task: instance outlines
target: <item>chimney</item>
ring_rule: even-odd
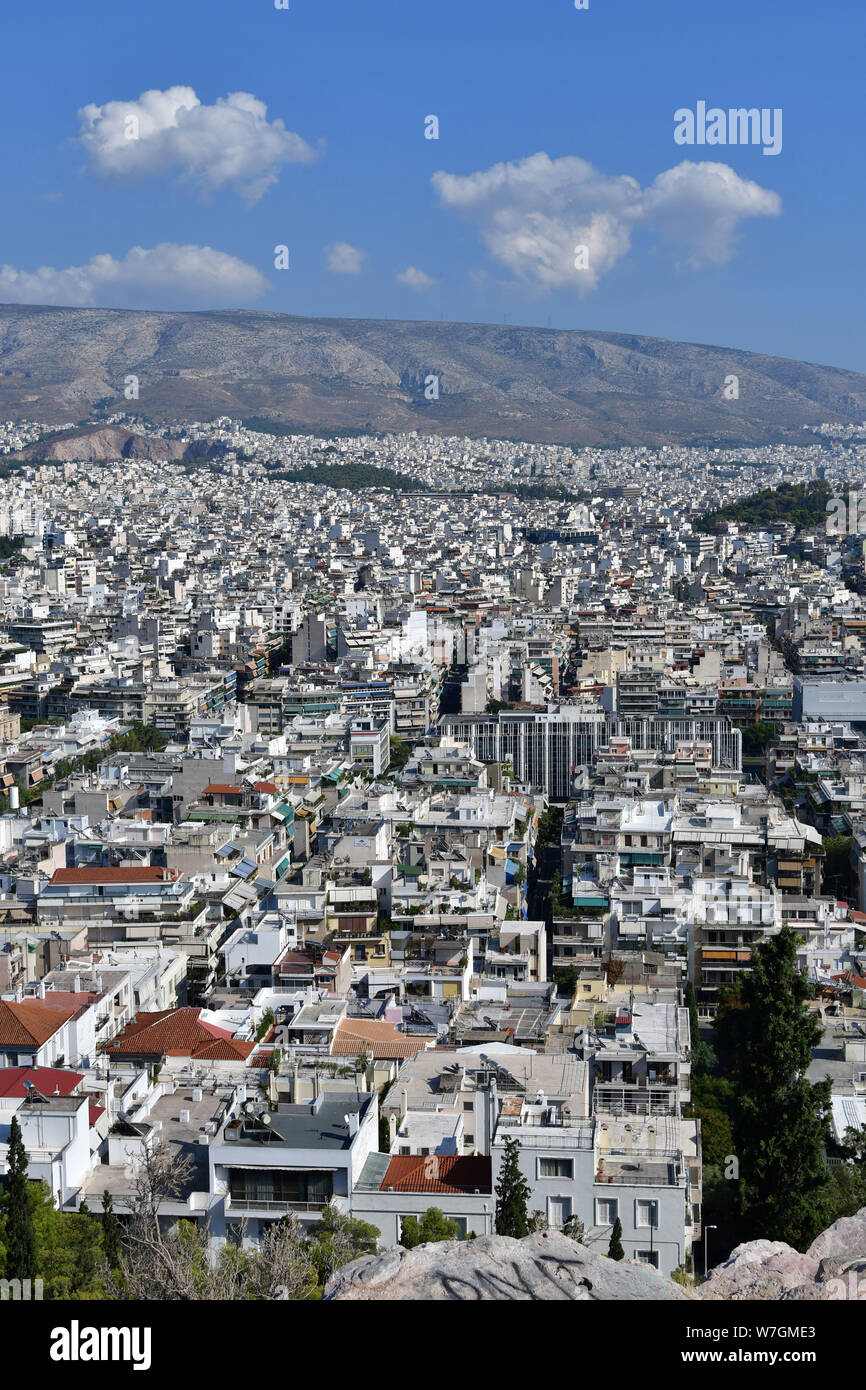
[[[350,1138],[358,1134],[360,1126],[360,1117],[358,1112],[354,1111],[343,1117],[348,1125]]]

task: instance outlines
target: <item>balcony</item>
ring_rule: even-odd
[[[293,1212],[298,1213],[313,1213],[320,1214],[330,1199],[323,1199],[317,1202],[301,1201],[282,1201],[247,1199],[233,1199],[227,1197],[225,1201],[225,1209],[227,1213],[265,1213],[275,1215],[282,1215]]]

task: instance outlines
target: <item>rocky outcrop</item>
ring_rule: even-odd
[[[840,1219],[820,1235],[816,1239],[809,1248],[809,1255],[819,1260],[831,1258],[836,1260],[845,1261],[860,1258],[866,1259],[866,1207],[851,1217]]]
[[[216,452],[197,440],[190,443],[166,437],[133,432],[118,426],[105,425],[85,427],[58,433],[39,442],[29,445],[18,453],[9,456],[11,460],[69,462],[76,461],[99,462],[129,458],[155,461],[188,459]]]
[[[713,1269],[700,1289],[702,1298],[726,1300],[757,1299],[780,1299],[786,1291],[800,1287],[816,1278],[819,1267],[819,1259],[798,1252],[784,1242],[757,1240],[737,1246],[726,1261]]]
[[[842,1218],[820,1235],[805,1254],[780,1241],[758,1240],[738,1246],[698,1289],[686,1289],[644,1265],[626,1261],[616,1262],[554,1230],[519,1240],[491,1235],[470,1241],[425,1244],[408,1251],[400,1247],[355,1261],[338,1272],[326,1285],[325,1300],[402,1301],[641,1301],[690,1300],[731,1301],[809,1301],[866,1300],[866,1207],[851,1218]]]
[[[521,1240],[497,1236],[480,1237],[471,1241],[423,1244],[409,1251],[397,1246],[380,1255],[364,1257],[341,1269],[326,1286],[325,1300],[408,1301],[645,1301],[693,1299],[696,1295],[661,1276],[649,1267],[627,1261],[615,1262],[557,1232],[544,1232]]]
[[[714,1300],[776,1300],[789,1301],[866,1300],[866,1207],[852,1217],[840,1219],[820,1235],[803,1255],[782,1242],[759,1240],[738,1246],[724,1263],[713,1269],[699,1291],[702,1298]]]

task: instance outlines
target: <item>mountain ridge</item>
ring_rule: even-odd
[[[0,305],[0,412],[5,417],[77,423],[101,411],[132,411],[156,422],[259,416],[307,429],[358,429],[486,436],[599,447],[712,443],[728,446],[781,442],[812,442],[801,427],[829,420],[855,424],[866,418],[866,374],[736,349],[610,331],[409,320],[314,318],[249,310],[185,312]],[[136,378],[138,398],[124,396],[131,378]],[[739,396],[725,398],[733,376]]]

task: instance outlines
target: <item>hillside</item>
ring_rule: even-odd
[[[131,373],[141,381],[137,410],[152,421],[260,416],[303,428],[413,430],[595,445],[725,442],[803,441],[802,424],[831,420],[855,422],[866,417],[866,375],[735,350],[612,333],[469,324],[304,318],[255,312],[170,313],[0,305],[0,416],[61,422],[86,420],[96,407],[125,411],[124,380]],[[724,399],[724,380],[733,374],[739,378],[739,399]],[[425,399],[425,380],[439,376],[439,400]]]
[[[97,462],[119,458],[138,458],[156,461],[199,457],[211,452],[205,444],[196,442],[189,446],[180,440],[138,434],[116,425],[106,425],[59,432],[23,449],[17,454],[8,456],[11,460],[64,462],[73,461],[88,461]]]

